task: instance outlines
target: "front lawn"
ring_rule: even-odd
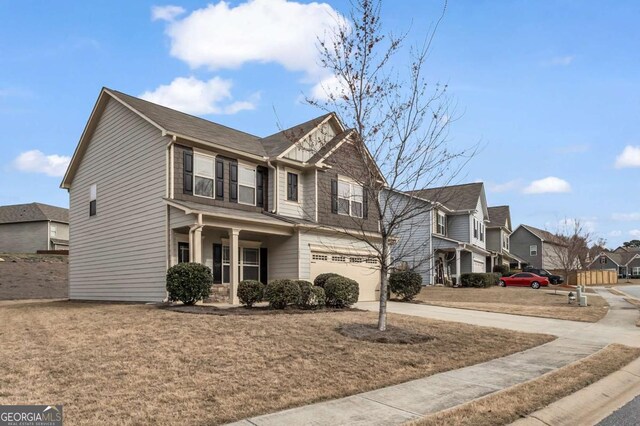
[[[421,303],[446,307],[470,309],[493,312],[570,320],[588,322],[597,322],[605,316],[608,310],[608,305],[604,299],[594,294],[587,294],[589,306],[585,307],[579,307],[576,302],[570,305],[566,293],[553,294],[553,288],[535,290],[530,288],[518,287],[460,288],[430,286],[423,288],[415,300]]]
[[[376,314],[356,311],[315,313],[303,315],[224,316],[181,313],[146,305],[57,302],[0,302],[0,404],[64,404],[65,420],[70,424],[203,424],[222,423],[327,399],[341,397],[477,363],[526,349],[550,341],[553,337],[394,315],[390,316],[390,324],[407,330],[432,335],[432,341],[410,345],[366,342],[341,335],[337,330],[343,324],[375,322]]]

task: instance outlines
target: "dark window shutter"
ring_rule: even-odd
[[[184,151],[183,158],[183,192],[186,194],[193,194],[193,153],[189,151]]]
[[[367,189],[368,188],[363,188],[363,218],[366,219],[368,218],[368,211],[369,197],[369,193]]]
[[[265,170],[258,166],[256,174],[256,204],[259,208],[264,206],[264,182]]]
[[[260,277],[260,281],[264,284],[268,284],[268,257],[267,248],[261,246],[260,251],[260,269],[259,273]]]
[[[338,213],[338,181],[334,179],[332,180],[331,181],[331,212],[334,213]]]
[[[237,202],[238,196],[238,167],[237,163],[230,163],[229,169],[230,169],[229,195],[229,200],[232,202]]]
[[[213,244],[213,284],[222,284],[222,244]]]
[[[221,159],[216,159],[216,199],[224,199],[224,161]]]

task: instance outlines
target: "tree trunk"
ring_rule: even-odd
[[[388,288],[388,261],[389,257],[387,251],[387,244],[386,237],[383,237],[382,248],[382,259],[380,273],[381,280],[380,295],[380,304],[379,308],[378,329],[380,331],[386,331],[387,321],[387,310]]]

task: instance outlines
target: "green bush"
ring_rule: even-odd
[[[166,287],[170,302],[180,301],[186,305],[192,305],[198,301],[206,299],[210,296],[212,281],[212,276],[210,268],[199,263],[180,263],[167,269],[166,282]]]
[[[314,285],[320,287],[324,288],[327,280],[330,278],[337,277],[342,277],[338,274],[334,273],[322,273],[317,276],[314,280]]]
[[[348,278],[340,276],[328,278],[325,284],[324,289],[326,297],[326,304],[332,307],[341,308],[348,307],[357,302],[359,295],[359,286],[357,282]]]
[[[294,281],[286,279],[275,280],[266,285],[264,294],[264,298],[268,301],[271,308],[276,309],[284,309],[287,305],[299,303],[300,297],[300,287],[298,283]]]
[[[500,274],[494,273],[465,273],[460,276],[461,287],[487,288],[498,284],[500,278]]]
[[[252,307],[256,303],[262,301],[264,296],[265,285],[258,281],[250,280],[245,280],[240,282],[238,286],[237,295],[239,299],[242,304],[248,307]]]
[[[507,276],[509,276],[510,270],[509,266],[505,265],[494,265],[493,270],[494,273],[499,273],[502,277]]]
[[[326,302],[325,292],[322,287],[314,286],[311,282],[299,280],[298,282],[300,286],[301,294],[299,302],[299,306],[305,309],[315,309],[324,306]]]
[[[402,300],[409,301],[413,299],[422,289],[422,276],[418,273],[411,270],[401,271],[392,272],[389,277],[389,291],[399,296]]]

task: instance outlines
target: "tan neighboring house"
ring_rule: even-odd
[[[27,204],[0,206],[0,252],[11,253],[34,253],[38,251],[55,250],[68,250],[69,241],[69,209],[34,202]]]
[[[218,291],[227,289],[233,303],[237,303],[236,290],[240,280],[253,279],[265,282],[282,278],[311,280],[322,272],[336,272],[357,280],[360,285],[360,300],[376,300],[379,292],[379,264],[367,243],[338,230],[379,239],[377,212],[368,209],[369,201],[366,190],[350,179],[354,170],[365,169],[367,162],[357,154],[351,130],[345,129],[335,114],[327,114],[287,130],[262,138],[136,98],[114,90],[103,88],[76,149],[61,186],[70,192],[70,238],[69,293],[71,299],[161,301],[166,298],[165,277],[167,268],[179,262],[199,262],[211,267]]]
[[[529,225],[522,224],[510,235],[510,252],[514,254],[525,264],[531,267],[552,270],[559,270],[563,268],[561,260],[562,257],[566,258],[566,254],[567,246],[552,233]]]

